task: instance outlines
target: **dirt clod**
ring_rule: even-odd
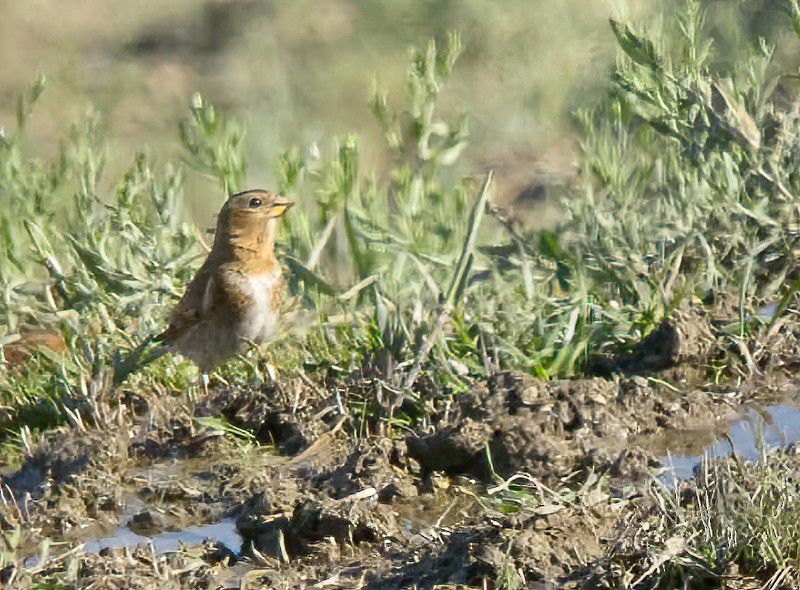
[[[42,529],[47,535],[62,535],[78,524],[87,521],[112,522],[121,505],[122,494],[121,485],[122,474],[127,463],[127,442],[124,435],[119,433],[72,429],[55,432],[28,457],[18,471],[3,480],[15,498],[30,498],[31,502],[27,509],[28,526]]]
[[[657,465],[653,454],[642,448],[630,444],[632,437],[657,434],[667,428],[681,429],[704,417],[714,422],[714,405],[705,393],[678,392],[641,377],[542,382],[526,376],[501,374],[463,396],[455,409],[439,416],[433,432],[407,437],[406,442],[410,456],[419,462],[424,472],[468,473],[487,481],[493,470],[503,478],[521,470],[545,479],[561,478],[577,471],[613,472],[618,475],[641,476]]]

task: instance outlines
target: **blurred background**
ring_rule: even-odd
[[[366,169],[382,170],[385,156],[380,130],[370,114],[367,99],[373,79],[389,92],[390,103],[402,105],[409,46],[423,47],[427,39],[454,30],[461,32],[466,50],[441,101],[442,114],[469,113],[471,144],[457,172],[465,175],[493,168],[497,171],[499,200],[526,208],[542,202],[549,186],[568,183],[576,170],[577,145],[570,113],[597,100],[606,87],[615,54],[615,42],[608,23],[609,16],[648,18],[669,6],[664,0],[509,0],[340,0],[279,2],[272,0],[133,0],[123,3],[100,0],[72,0],[68,5],[59,0],[0,0],[0,47],[5,63],[0,75],[0,125],[13,130],[17,97],[41,70],[47,77],[48,88],[30,123],[28,149],[51,156],[69,125],[92,109],[98,110],[109,143],[112,172],[123,171],[142,148],[162,161],[180,155],[177,128],[195,91],[246,125],[250,186],[272,186],[277,153],[295,144],[304,150],[315,142],[325,151],[336,133],[355,132],[361,135]],[[755,34],[768,34],[777,25],[786,31],[786,42],[777,47],[790,60],[796,60],[796,38],[786,24],[781,0],[749,0],[743,12],[739,1],[705,1],[720,63],[734,55],[736,47]],[[220,200],[215,183],[189,175],[189,196],[197,222],[208,220]]]

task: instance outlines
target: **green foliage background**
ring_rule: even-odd
[[[411,52],[403,101],[374,84],[368,101],[391,163],[385,171],[370,168],[358,135],[344,133],[321,147],[287,148],[275,159],[276,188],[299,202],[283,227],[280,249],[302,317],[301,327],[265,352],[227,365],[215,376],[220,382],[252,384],[268,379],[269,364],[287,373],[306,372],[344,379],[370,377],[396,401],[371,399],[377,412],[392,412],[399,399],[419,400],[460,391],[475,379],[500,369],[522,370],[548,379],[591,371],[594,358],[629,348],[676,308],[734,298],[739,320],[721,328],[745,341],[767,328],[755,311],[763,302],[778,301],[780,317],[795,292],[798,188],[796,91],[769,38],[745,45],[719,59],[701,3],[691,1],[646,23],[612,20],[619,49],[607,92],[596,104],[576,111],[575,127],[581,141],[580,175],[564,193],[557,227],[538,231],[517,227],[492,199],[482,174],[455,181],[459,161],[469,149],[468,115],[441,115],[438,106],[463,57],[462,36],[450,32]],[[184,163],[159,163],[145,152],[136,155],[120,178],[107,178],[107,145],[96,115],[76,120],[51,159],[33,156],[25,145],[26,131],[46,85],[40,77],[19,100],[16,128],[0,144],[1,314],[11,334],[21,321],[60,328],[69,338],[67,359],[42,354],[26,372],[2,371],[0,386],[3,424],[45,424],[61,418],[64,405],[105,393],[134,394],[153,389],[179,392],[191,384],[192,368],[175,357],[158,360],[115,389],[110,380],[138,344],[161,327],[202,257],[196,228],[190,223],[183,190],[186,174],[215,183],[220,196],[248,185],[247,126],[195,95],[179,133]],[[785,5],[784,19],[768,29],[781,39],[797,18],[793,5]]]

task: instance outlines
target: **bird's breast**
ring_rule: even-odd
[[[244,339],[258,343],[262,343],[273,338],[276,334],[279,317],[279,304],[283,288],[283,279],[279,272],[269,272],[271,273],[243,274],[239,276],[237,286],[241,296],[242,305],[239,310],[239,335]]]

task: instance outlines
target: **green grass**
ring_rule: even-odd
[[[794,588],[800,579],[798,533],[798,519],[800,508],[797,497],[797,459],[791,452],[779,451],[767,454],[765,450],[757,463],[741,462],[734,458],[716,460],[707,465],[703,472],[685,484],[674,488],[655,481],[645,494],[646,503],[628,507],[636,512],[634,517],[641,526],[641,533],[623,542],[637,545],[636,549],[628,545],[618,547],[619,556],[611,558],[606,570],[618,580],[628,579],[630,585],[639,588],[700,588],[724,586],[726,579],[749,578],[752,587]]]
[[[786,96],[790,79],[781,74],[768,39],[755,44],[726,69],[720,69],[699,3],[687,2],[677,16],[665,16],[652,27],[612,21],[619,47],[611,88],[601,103],[576,113],[582,148],[580,179],[563,194],[563,219],[553,231],[520,230],[491,200],[492,183],[481,176],[454,181],[452,171],[469,146],[468,116],[440,117],[436,106],[463,52],[459,35],[450,34],[411,53],[404,109],[396,112],[382,89],[374,86],[369,103],[393,161],[387,172],[366,169],[357,135],[338,136],[322,149],[286,149],[276,161],[278,189],[299,202],[284,224],[279,248],[295,296],[308,317],[306,329],[275,344],[263,358],[229,364],[218,373],[225,381],[246,384],[266,377],[266,362],[284,371],[370,376],[410,399],[450,394],[499,369],[521,370],[546,378],[577,375],[589,370],[595,357],[630,347],[677,308],[732,298],[740,312],[728,331],[747,347],[769,328],[751,312],[763,301],[780,301],[779,316],[791,302],[797,280],[797,150],[798,121]],[[69,352],[65,359],[40,358],[24,373],[4,370],[0,376],[1,421],[7,425],[30,423],[29,414],[60,416],[59,404],[114,391],[110,377],[137,344],[160,328],[202,258],[197,229],[189,223],[182,190],[186,173],[201,175],[219,187],[220,204],[227,192],[247,186],[246,128],[197,96],[179,130],[186,165],[155,162],[144,153],[136,155],[120,179],[107,179],[105,139],[94,115],[76,122],[51,160],[28,156],[25,128],[46,85],[41,78],[20,98],[17,130],[0,143],[0,236],[4,246],[0,254],[1,316],[12,332],[21,321],[60,328],[68,338]],[[169,357],[132,376],[120,391],[144,390],[153,386],[179,392],[191,383],[191,366]],[[745,366],[744,360],[732,354],[728,363]]]

